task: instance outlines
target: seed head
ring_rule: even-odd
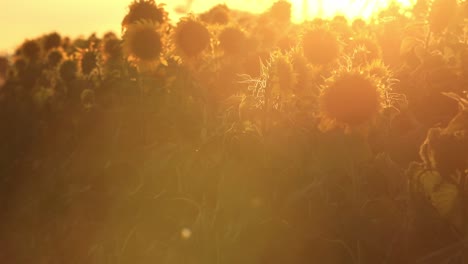
[[[320,96],[320,105],[322,113],[325,117],[342,124],[352,127],[361,125],[372,120],[375,115],[381,110],[381,93],[378,86],[374,83],[372,79],[361,73],[357,72],[345,72],[331,78],[324,87]]]
[[[161,34],[158,29],[157,25],[153,23],[144,21],[146,22],[137,22],[128,26],[127,30],[123,38],[123,45],[124,53],[130,58],[143,63],[158,63],[160,60],[161,54],[163,50],[163,43]]]
[[[176,47],[182,55],[188,58],[192,58],[202,53],[210,44],[210,33],[206,27],[200,22],[196,20],[191,18],[182,19],[177,25],[174,36],[174,40]]]
[[[247,39],[243,31],[242,32],[239,28],[233,27],[227,27],[220,33],[219,38],[220,46],[225,53],[226,54],[233,55],[237,55],[243,52],[245,52],[245,48],[247,40]]]
[[[29,40],[22,44],[21,51],[25,58],[29,59],[31,61],[37,60],[40,56],[41,50],[41,48],[38,42],[34,40]]]
[[[48,51],[54,48],[56,48],[60,47],[62,43],[62,39],[60,35],[56,32],[55,32],[45,36],[43,40],[43,46],[45,51]]]
[[[278,21],[280,23],[289,23],[291,20],[291,3],[287,1],[283,0],[279,0],[273,4],[269,12],[274,20]]]
[[[125,17],[122,22],[122,27],[126,28],[132,24],[138,21],[149,21],[154,23],[161,24],[167,22],[168,18],[167,12],[164,9],[164,5],[156,5],[155,0],[134,0],[129,6],[129,12]]]
[[[54,49],[50,51],[49,52],[47,56],[47,62],[50,67],[55,67],[57,66],[61,63],[65,56],[63,52],[64,51],[62,51],[58,49]]]
[[[200,20],[204,22],[209,24],[213,24],[224,25],[229,23],[230,19],[230,11],[228,7],[224,4],[219,4],[210,9],[209,11],[200,15]]]
[[[76,79],[78,71],[78,66],[76,61],[70,59],[63,62],[62,63],[60,67],[59,72],[61,79],[66,82],[70,82]]]

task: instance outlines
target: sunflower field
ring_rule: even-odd
[[[342,16],[291,23],[291,3],[280,0],[262,14],[252,14],[220,4],[201,14],[187,14],[178,21],[172,20],[164,5],[153,0],[133,0],[121,24],[122,31],[73,39],[54,32],[23,41],[12,56],[0,58],[0,263],[25,264],[85,263],[106,264],[146,263],[175,264],[365,264],[468,263],[468,2],[453,0],[419,0],[413,8],[404,10],[393,4],[370,20],[349,20]]]

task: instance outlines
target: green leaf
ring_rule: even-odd
[[[426,195],[431,196],[437,187],[441,184],[442,180],[442,178],[438,171],[432,170],[426,170],[428,171],[423,172],[420,177],[419,179],[423,190]]]
[[[439,212],[443,216],[448,216],[452,211],[458,199],[458,189],[456,185],[447,183],[444,183],[439,186],[436,191],[431,194],[431,200],[433,205]]]

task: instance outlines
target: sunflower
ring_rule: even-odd
[[[374,61],[366,65],[363,69],[363,71],[367,73],[370,76],[379,80],[388,80],[392,78],[392,73],[388,67],[382,60],[374,60]]]
[[[105,35],[101,44],[100,50],[103,57],[104,63],[106,63],[110,61],[117,61],[121,60],[123,56],[122,45],[122,41],[114,34],[109,33]]]
[[[98,67],[98,52],[94,49],[87,49],[82,51],[80,60],[81,72],[85,75],[89,75],[94,69]]]
[[[21,47],[21,52],[24,56],[26,58],[31,61],[37,60],[40,56],[41,52],[41,48],[39,44],[36,40],[29,40],[25,42],[24,42],[22,46]]]
[[[44,36],[43,41],[43,47],[45,51],[48,51],[54,48],[56,48],[60,47],[62,43],[62,40],[61,35],[56,32],[54,32]]]
[[[134,0],[129,6],[129,12],[124,18],[122,22],[122,27],[125,28],[135,23],[135,22],[144,20],[159,24],[162,24],[168,21],[168,15],[164,8],[164,4],[157,5],[154,0]]]
[[[291,7],[292,7],[290,2],[283,0],[279,0],[273,4],[269,11],[269,13],[275,21],[276,21],[280,23],[285,24],[289,23],[291,20]]]
[[[302,39],[302,44],[304,55],[310,63],[318,65],[326,65],[336,60],[339,56],[341,47],[339,42],[337,36],[330,31],[323,27],[315,27],[308,30],[303,34]]]
[[[206,27],[200,22],[193,18],[185,18],[180,20],[176,27],[174,34],[174,42],[178,51],[180,52],[182,56],[187,58],[191,58],[195,57],[200,54],[209,47],[211,38],[210,33]]]
[[[435,169],[444,175],[450,176],[458,171],[462,172],[465,171],[468,166],[468,131],[458,131],[455,133],[448,133],[440,128],[433,128],[428,131],[426,139],[420,149],[420,155],[427,167]]]
[[[383,106],[382,91],[372,78],[360,72],[354,71],[343,71],[327,80],[319,97],[322,116],[330,121],[350,127],[356,127],[369,122],[377,115]]]
[[[68,83],[76,79],[78,74],[78,66],[76,61],[71,59],[64,61],[60,66],[59,73],[62,80]]]
[[[244,32],[238,28],[234,27],[228,27],[224,29],[223,29],[218,38],[219,38],[220,46],[224,52],[225,54],[232,55],[237,55],[243,52],[245,52],[245,48],[247,40],[247,38]]]
[[[225,25],[229,23],[230,19],[230,11],[228,7],[224,4],[218,4],[212,8],[208,11],[204,13],[199,16],[201,21],[202,21],[209,24],[214,24]]]
[[[142,21],[129,25],[123,37],[123,49],[124,53],[131,61],[135,61],[141,66],[157,66],[161,61],[161,54],[163,51],[163,35],[161,34],[157,25],[148,21]]]
[[[47,64],[51,67],[53,68],[59,65],[65,57],[65,56],[64,52],[60,49],[53,49],[51,50],[50,50],[47,56]]]
[[[372,62],[372,61],[380,59],[382,55],[381,49],[375,40],[370,37],[358,37],[353,39],[352,39],[347,48],[348,51],[353,59],[354,64],[359,65],[364,65]]]

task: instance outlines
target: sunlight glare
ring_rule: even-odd
[[[292,5],[292,18],[293,22],[299,23],[305,20],[310,20],[318,17],[323,18],[331,18],[337,15],[342,15],[352,20],[358,18],[369,20],[373,15],[389,6],[393,1],[403,8],[408,8],[414,6],[417,0],[288,0]],[[215,5],[220,3],[224,3],[232,9],[243,10],[247,10],[254,13],[261,13],[267,10],[277,0],[258,0],[254,1],[250,0],[227,0],[223,1],[215,0],[181,0],[172,2],[166,2],[168,7],[173,10],[180,9],[190,12],[197,13],[203,12]]]
[[[337,15],[342,15],[352,20],[352,19],[361,18],[367,20],[371,18],[376,13],[388,7],[393,2],[397,3],[403,8],[414,6],[416,0],[394,0],[396,1],[388,0],[336,0],[332,1],[320,0],[293,0],[289,1],[293,4],[293,19],[296,23],[304,20],[304,18],[309,20],[316,17],[325,18],[331,18]]]

